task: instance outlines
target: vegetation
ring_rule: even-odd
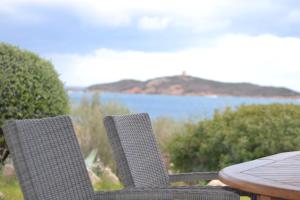
[[[6,179],[6,178],[2,176],[1,171],[0,173],[0,194],[1,192],[3,196],[0,196],[0,200],[22,200],[23,198],[23,196],[20,188],[18,182],[17,178],[15,177],[11,179]]]
[[[101,178],[101,182],[97,183],[93,186],[95,191],[106,191],[119,190],[123,188],[123,185],[119,182],[120,183],[115,183],[111,181],[110,177],[109,177],[105,174],[103,174],[99,177]]]
[[[165,163],[167,168],[170,168],[170,153],[168,147],[169,142],[173,140],[171,139],[178,134],[184,134],[186,130],[184,121],[177,121],[171,118],[167,117],[160,117],[152,121],[153,129],[154,132],[161,151],[164,162]]]
[[[3,177],[0,170],[0,200],[21,200],[24,198],[23,197],[18,181],[16,177],[10,178]],[[100,176],[101,180],[101,182],[97,183],[94,185],[93,186],[95,190],[96,191],[115,190],[117,190],[122,188],[122,185],[119,183],[112,183],[110,179],[104,174]]]
[[[176,133],[181,133],[181,134],[185,133],[185,127],[184,125],[185,123],[181,121],[177,121],[169,117],[161,117],[154,119],[152,122],[153,130],[156,136],[157,142],[159,143],[160,149],[163,153],[168,153],[167,143],[173,138]]]
[[[192,171],[217,170],[231,164],[241,162],[284,151],[291,151],[300,148],[300,106],[290,104],[288,105],[276,104],[270,105],[255,105],[241,106],[235,110],[228,108],[224,111],[216,111],[212,119],[201,120],[198,124],[179,122],[165,117],[157,118],[152,122],[154,131],[156,135],[165,160],[168,165],[169,155],[176,171]],[[103,124],[102,120],[105,115],[119,114],[126,114],[130,112],[129,109],[118,103],[114,102],[102,103],[97,93],[91,99],[83,98],[80,104],[74,108],[72,114],[75,127],[80,144],[85,157],[90,154],[94,161],[98,162],[93,149],[97,149],[97,155],[105,166],[114,170],[114,161]],[[22,200],[22,195],[16,178],[6,179],[0,175],[0,192],[4,194],[5,200]],[[92,170],[99,177],[101,181],[94,184],[94,189],[98,191],[122,189],[122,184],[112,180],[110,175],[102,171]],[[245,196],[240,199],[248,199]]]
[[[176,169],[182,171],[192,171],[217,170],[229,165],[255,159],[261,157],[286,151],[292,151],[300,148],[300,106],[291,104],[274,104],[270,105],[249,105],[240,106],[236,111],[228,108],[223,112],[215,112],[213,119],[204,120],[195,125],[191,124],[186,124],[187,134],[176,136],[170,143],[169,150],[171,154],[171,160],[174,164]]]
[[[90,101],[87,97],[83,97],[83,98],[79,106],[75,108],[72,113],[73,119],[75,126],[76,131],[80,144],[84,156],[87,156],[92,150],[96,149],[102,163],[106,166],[108,166],[114,170],[115,168],[114,157],[113,159],[111,147],[108,140],[104,126],[103,121],[104,116],[108,115],[125,114],[129,113],[129,109],[119,103],[113,102],[104,103],[100,101],[99,94],[95,94]]]
[[[112,168],[115,172],[115,165],[110,144],[109,144],[106,132],[104,127],[103,120],[104,116],[109,115],[125,114],[129,114],[130,110],[123,105],[117,102],[107,102],[105,103],[101,102],[99,94],[95,93],[91,99],[86,98],[88,97],[83,97],[79,106],[75,107],[72,112],[73,119],[75,126],[76,131],[82,151],[85,157],[89,155],[96,148],[101,161],[105,166]],[[161,117],[153,120],[153,129],[159,143],[161,151],[162,151],[167,163],[168,161],[169,153],[166,145],[177,132],[183,133],[185,129],[183,122],[179,122],[167,117]]]
[[[69,112],[68,98],[66,92],[65,94],[63,83],[59,80],[58,75],[55,71],[52,64],[33,53],[4,43],[0,43],[0,100],[0,128],[6,119],[39,118],[64,114]],[[4,139],[0,130],[0,159],[5,145]]]

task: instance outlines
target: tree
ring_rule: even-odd
[[[300,150],[300,106],[292,104],[272,104],[270,105],[247,105],[240,106],[237,110],[227,109],[223,112],[215,112],[213,118],[201,121],[197,124],[190,124],[186,126],[188,133],[179,135],[175,139],[171,141],[169,149],[171,154],[171,160],[174,164],[176,169],[182,171],[189,171],[218,170],[226,166],[255,159],[269,155],[275,154],[280,152]]]
[[[37,55],[33,53],[5,43],[0,43],[0,127],[3,126],[4,121],[10,119],[40,118],[54,116],[69,113],[69,104],[67,95],[64,89],[63,83],[59,80],[58,75],[54,69],[53,65],[48,61],[41,58]],[[6,145],[2,133],[0,136],[0,156],[4,154]]]

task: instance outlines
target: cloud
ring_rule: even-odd
[[[18,0],[9,1],[5,0],[3,0],[1,1],[0,12],[0,21],[2,21],[7,22],[9,18],[9,20],[16,21],[20,23],[35,23],[42,22],[42,19],[43,17],[35,13],[26,11],[27,10],[22,9],[22,7],[21,5],[26,1]],[[28,2],[25,3],[30,3],[30,4],[34,2],[35,1],[31,0]]]
[[[268,16],[268,23],[279,23],[272,17],[288,17],[292,20],[298,17],[297,11],[291,12],[294,8],[288,5],[290,1],[253,0],[208,0],[151,0],[108,0],[25,0],[1,0],[0,14],[7,10],[11,11],[5,13],[12,18],[17,12],[21,16],[34,15],[35,10],[29,9],[39,7],[42,9],[52,8],[57,9],[63,9],[74,14],[85,23],[103,26],[134,26],[146,30],[160,30],[167,27],[185,28],[198,32],[217,30],[222,30],[232,26],[233,22],[246,17],[250,19],[254,16],[260,16],[264,17]]]
[[[272,35],[265,35],[253,36],[228,34],[220,37],[205,47],[197,47],[171,52],[154,52],[132,51],[119,51],[108,49],[99,49],[84,55],[75,54],[47,55],[52,60],[56,68],[61,75],[61,79],[68,85],[87,85],[106,82],[115,81],[126,78],[140,79],[144,80],[155,77],[180,74],[184,69],[190,75],[205,78],[229,82],[251,82],[263,85],[285,86],[300,91],[299,83],[300,69],[300,62],[298,54],[300,50],[300,39],[291,37],[280,37]]]
[[[169,25],[170,21],[169,19],[164,17],[165,18],[155,17],[142,17],[138,22],[138,27],[143,30],[161,30],[165,29]]]

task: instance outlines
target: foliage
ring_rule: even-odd
[[[2,193],[4,197],[4,198],[0,196],[0,200],[22,200],[23,198],[22,192],[17,179],[16,177],[13,178],[8,180],[2,176],[1,171],[0,172],[0,193]],[[114,183],[104,174],[100,176],[101,182],[94,185],[93,186],[93,187],[95,191],[112,190],[117,190],[122,188],[123,187],[121,183]]]
[[[0,43],[0,124],[0,128],[6,119],[40,118],[68,113],[69,109],[68,98],[63,86],[63,83],[59,80],[58,75],[55,71],[52,64],[33,53],[4,43]],[[2,136],[0,136],[0,148],[4,146],[4,140]]]
[[[96,192],[97,191],[106,191],[119,190],[123,188],[123,186],[120,182],[116,183],[115,184],[112,180],[111,182],[110,176],[109,178],[105,173],[100,176],[101,180],[101,181],[93,186]]]
[[[231,164],[238,163],[281,152],[299,150],[300,148],[300,106],[291,104],[273,104],[269,105],[245,105],[238,107],[236,111],[229,108],[222,112],[216,111],[212,119],[203,120],[196,124],[186,124],[187,134],[177,136],[170,142],[169,149],[171,153],[171,160],[174,164],[176,169],[182,171],[193,171],[218,170]]]
[[[15,176],[13,179],[5,180],[7,179],[3,177],[1,171],[0,172],[0,192],[3,194],[4,198],[4,200],[22,200],[23,198],[23,196],[20,188],[18,182],[17,178]],[[0,197],[0,200],[2,200],[3,198],[1,199]]]
[[[77,136],[83,152],[84,156],[88,156],[92,151],[96,149],[101,161],[104,165],[110,167],[115,173],[115,164],[110,144],[109,144],[104,126],[102,121],[105,115],[127,114],[131,111],[120,103],[116,102],[109,102],[105,103],[101,102],[99,94],[95,93],[91,99],[86,98],[88,97],[83,97],[79,106],[75,106],[72,113],[74,120]],[[171,118],[165,117],[161,117],[156,119],[152,122],[153,126],[153,130],[155,134],[167,165],[168,167],[169,153],[166,144],[170,141],[173,136],[178,132],[183,133],[185,129],[184,128],[184,123],[182,122],[176,121]]]
[[[114,160],[112,156],[112,152],[111,147],[108,140],[104,126],[103,121],[104,116],[109,115],[124,114],[128,114],[129,110],[121,104],[114,102],[103,103],[100,100],[99,94],[94,94],[90,101],[87,97],[83,97],[80,104],[76,109],[75,107],[72,113],[78,139],[84,156],[87,156],[92,150],[96,149],[101,160],[105,166],[108,166],[114,170],[115,168]]]
[[[184,121],[177,121],[169,117],[161,117],[154,119],[152,122],[153,130],[154,132],[161,151],[164,162],[167,168],[170,168],[170,153],[168,149],[168,144],[172,139],[172,138],[178,134],[184,134],[185,132],[185,125]]]
[[[155,134],[159,144],[160,148],[162,152],[166,153],[168,152],[167,145],[168,143],[175,134],[178,133],[183,134],[185,131],[184,122],[179,121],[175,121],[175,120],[169,117],[161,117],[154,119],[152,122],[153,130]]]

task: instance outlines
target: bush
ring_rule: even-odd
[[[28,51],[19,49],[19,48],[6,44],[0,42],[0,121],[0,128],[6,119],[12,119],[39,118],[59,115],[68,113],[69,109],[68,98],[61,81],[59,80],[58,75],[55,71],[52,64],[48,61],[42,59],[37,55]],[[0,136],[0,158],[5,144],[3,136]]]
[[[217,170],[229,165],[255,159],[261,157],[281,152],[299,150],[300,148],[300,106],[291,104],[281,105],[283,104],[274,104],[270,105],[249,105],[240,106],[236,111],[229,108],[222,112],[215,112],[213,119],[201,121],[196,125],[190,124],[186,125],[188,134],[177,136],[170,144],[169,148],[171,155],[171,160],[174,164],[176,169],[182,171],[194,171]]]
[[[185,131],[184,124],[185,126],[184,122],[177,121],[172,118],[168,117],[158,117],[152,121],[153,131],[155,134],[157,141],[159,144],[160,150],[164,153],[168,153],[168,147],[167,145],[170,140],[178,133],[182,133]]]
[[[87,99],[87,97],[83,97],[79,106],[73,109],[72,115],[74,118],[74,122],[77,136],[84,156],[87,156],[92,150],[97,149],[98,155],[105,166],[109,166],[111,168],[115,171],[115,164],[110,144],[107,137],[103,122],[103,117],[107,115],[126,114],[130,113],[128,109],[120,103],[112,102],[102,103],[98,94],[94,94],[91,100]]]
[[[185,124],[183,121],[179,121],[172,119],[174,118],[166,117],[158,117],[152,121],[153,130],[155,134],[160,150],[162,154],[162,157],[167,168],[170,168],[170,155],[168,149],[168,144],[172,139],[175,136],[180,133],[180,134],[184,134],[185,130]]]

